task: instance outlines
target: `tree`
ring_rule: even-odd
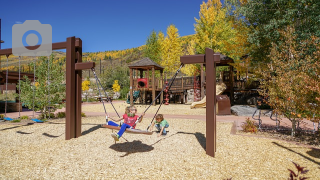
[[[118,66],[114,67],[109,67],[105,70],[105,74],[102,75],[101,80],[101,81],[103,88],[107,89],[107,90],[112,88],[115,80],[117,80],[120,87],[120,98],[125,98],[127,94],[129,91],[130,82],[129,75],[129,68],[125,66]]]
[[[192,76],[197,72],[198,68],[195,64],[187,64],[181,69],[181,73],[182,72],[189,76]],[[196,50],[195,49],[195,42],[192,38],[191,41],[188,43],[187,48],[187,55],[194,55]]]
[[[298,42],[309,39],[313,35],[320,38],[320,25],[319,21],[320,13],[319,9],[320,5],[320,1],[308,0],[299,0],[295,1],[291,0],[251,0],[245,1],[243,0],[238,7],[238,12],[242,17],[241,19],[245,21],[245,23],[250,25],[250,30],[248,39],[254,46],[250,54],[255,64],[260,62],[267,63],[271,60],[269,56],[271,50],[272,44],[280,45],[281,41],[281,35],[278,30],[285,30],[288,25],[293,26],[297,35],[295,40]],[[311,48],[304,53],[311,54],[314,52]],[[233,0],[234,2],[238,2],[237,0]]]
[[[59,63],[53,63],[54,57],[55,56],[51,55],[48,62],[48,57],[40,57],[38,62],[36,62],[36,70],[35,74],[36,78],[36,83],[31,82],[27,76],[24,76],[24,80],[20,80],[19,83],[21,87],[20,92],[21,90],[21,100],[29,109],[33,109],[33,101],[34,103],[34,111],[41,111],[42,115],[48,115],[48,106],[58,107],[57,104],[61,103],[65,96],[65,78],[63,73],[60,73],[60,67]]]
[[[174,72],[179,67],[180,63],[180,57],[182,54],[182,49],[180,40],[178,30],[174,25],[170,25],[167,29],[167,35],[161,43],[161,65],[165,67],[165,71],[170,72]]]
[[[220,0],[208,0],[208,3],[203,2],[200,7],[199,20],[195,18],[196,24],[195,23],[196,39],[195,37],[196,43],[196,54],[205,54],[205,48],[210,48],[214,50],[214,52],[219,52],[225,55],[230,56],[231,54],[230,49],[230,45],[234,44],[234,39],[236,36],[236,30],[232,27],[232,23],[231,19],[226,16],[227,9],[222,7]]]
[[[160,61],[160,46],[158,41],[158,37],[157,33],[153,30],[147,39],[146,46],[144,53],[145,53],[145,57],[149,57],[149,58],[157,63],[161,62]]]
[[[118,80],[114,80],[114,84],[113,84],[112,88],[114,92],[119,92],[120,90],[120,85],[118,84]]]
[[[269,55],[270,61],[268,65],[269,70],[262,73],[264,81],[260,82],[262,83],[261,88],[264,90],[260,93],[267,98],[267,102],[275,109],[277,113],[282,114],[292,122],[292,136],[294,136],[296,131],[296,125],[299,120],[304,117],[310,119],[315,115],[318,119],[320,110],[319,101],[320,93],[319,88],[314,88],[319,86],[320,77],[318,73],[320,72],[320,55],[319,38],[314,37],[309,40],[301,41],[297,44],[297,34],[296,36],[294,26],[288,26],[286,30],[280,31],[282,44],[278,45],[272,42],[272,47]],[[315,53],[307,55],[306,51],[309,51],[309,48],[316,48]]]

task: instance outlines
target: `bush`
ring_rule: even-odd
[[[22,116],[21,119],[29,119],[29,116],[25,115],[26,116]]]
[[[252,120],[249,119],[251,118],[247,118],[245,123],[243,123],[241,127],[242,127],[244,132],[248,132],[255,133],[258,131],[257,125],[254,124],[256,123]]]
[[[4,115],[2,114],[0,114],[0,119],[3,119],[4,117]]]
[[[20,122],[22,120],[18,119],[16,119],[14,120],[10,121],[14,123],[16,122]]]
[[[45,114],[45,113],[42,114],[38,117],[41,119],[54,118],[55,118],[55,117],[54,113],[50,113],[50,117],[49,118],[49,113]]]
[[[66,113],[64,112],[58,112],[57,114],[57,118],[65,118],[66,117]]]
[[[85,113],[81,112],[81,117],[86,117]]]

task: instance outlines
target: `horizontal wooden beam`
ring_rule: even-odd
[[[90,69],[95,67],[95,62],[82,62],[80,63],[75,63],[75,70],[83,70]]]
[[[184,64],[191,64],[200,63],[204,64],[205,62],[205,55],[203,54],[199,54],[195,55],[189,55],[181,56],[180,58],[180,62]]]
[[[55,50],[66,49],[67,45],[67,43],[65,42],[59,42],[55,43],[52,43],[52,50]],[[12,48],[7,48],[9,49],[0,49],[0,55],[6,55],[8,56],[12,54]],[[82,41],[81,43],[80,38],[76,38],[75,43],[75,47],[82,47]],[[40,45],[35,45],[37,46],[26,46],[25,48],[29,49],[30,50],[34,50],[40,47]]]

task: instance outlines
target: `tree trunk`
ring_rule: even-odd
[[[295,136],[296,132],[296,119],[295,118],[291,120],[292,124],[292,129],[291,136]],[[290,119],[289,118],[289,120],[290,120]]]

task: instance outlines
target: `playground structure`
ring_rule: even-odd
[[[130,92],[127,99],[127,103],[132,105],[134,103],[139,101],[140,104],[146,104],[150,102],[154,99],[155,95],[159,93],[164,86],[166,86],[167,78],[163,76],[163,69],[165,69],[147,57],[134,63],[129,65],[130,71]],[[205,77],[204,64],[199,63],[201,67],[199,76],[186,77],[176,77],[169,91],[168,90],[170,102],[178,103],[197,102],[201,101],[205,96]],[[221,79],[226,86],[226,87],[223,93],[229,96],[231,104],[233,104],[234,98],[234,91],[242,85],[237,82],[234,82],[233,74],[233,67],[228,63],[234,63],[233,59],[232,59],[227,56],[220,54],[220,62],[216,63],[216,66],[229,66],[228,71],[221,72]],[[153,105],[160,103],[167,94],[165,92],[160,98],[155,101]],[[160,77],[156,78],[155,75],[156,71],[160,71]]]
[[[201,108],[206,107],[206,95],[202,100],[197,102],[193,102],[190,106],[191,110],[193,108]],[[220,95],[225,91],[226,87],[226,85],[221,81],[217,83],[216,86],[216,95]]]
[[[94,69],[96,63],[90,62],[82,63],[82,41],[80,38],[70,37],[64,42],[54,43],[52,45],[52,50],[66,49],[66,124],[65,139],[67,140],[81,136],[81,98],[82,70],[89,69]],[[206,68],[206,77],[207,75],[206,84],[207,92],[206,99],[207,97],[206,116],[206,151],[208,155],[214,157],[216,150],[216,114],[215,110],[216,94],[216,69],[216,63],[220,61],[220,54],[214,54],[213,49],[206,48],[205,54],[181,56],[180,60],[182,64],[176,74],[176,75],[184,64],[194,64],[196,63],[205,64]],[[4,49],[0,50],[0,55],[10,56],[12,53],[12,48],[8,49]],[[130,103],[132,103],[133,82],[134,81],[130,81],[130,97],[131,95]],[[28,46],[27,49],[34,50],[40,47],[42,45],[38,45],[34,46]],[[153,87],[155,87],[154,74],[155,67],[152,67],[153,73]],[[130,79],[132,80],[132,69],[130,69]],[[155,97],[155,88],[153,93]]]
[[[6,89],[7,88],[7,91],[10,92],[18,93],[18,91],[16,85],[18,83],[19,79],[19,73],[14,71],[8,71],[8,75],[6,71],[0,71],[0,93],[3,94],[5,93]],[[14,112],[19,111],[19,108],[22,109],[22,104],[20,103],[18,98],[14,98],[16,99],[11,102],[7,102],[7,111],[11,111]],[[21,79],[25,76],[27,76],[33,83],[34,75],[33,73],[22,73],[22,72],[20,73]],[[0,112],[4,112],[5,110],[5,103],[0,103]],[[5,82],[6,84],[6,76],[8,76],[8,83],[8,84],[6,88]]]
[[[81,136],[81,94],[82,88],[81,90],[82,78],[82,70],[95,68],[95,62],[90,62],[82,63],[82,41],[80,38],[70,37],[64,42],[52,43],[52,50],[66,49],[66,128],[65,139],[67,140]],[[12,54],[12,49],[11,48],[7,49],[0,49],[0,55],[4,55],[8,57]],[[34,50],[40,47],[42,45],[38,45],[34,46],[31,46],[25,47],[30,50]]]

